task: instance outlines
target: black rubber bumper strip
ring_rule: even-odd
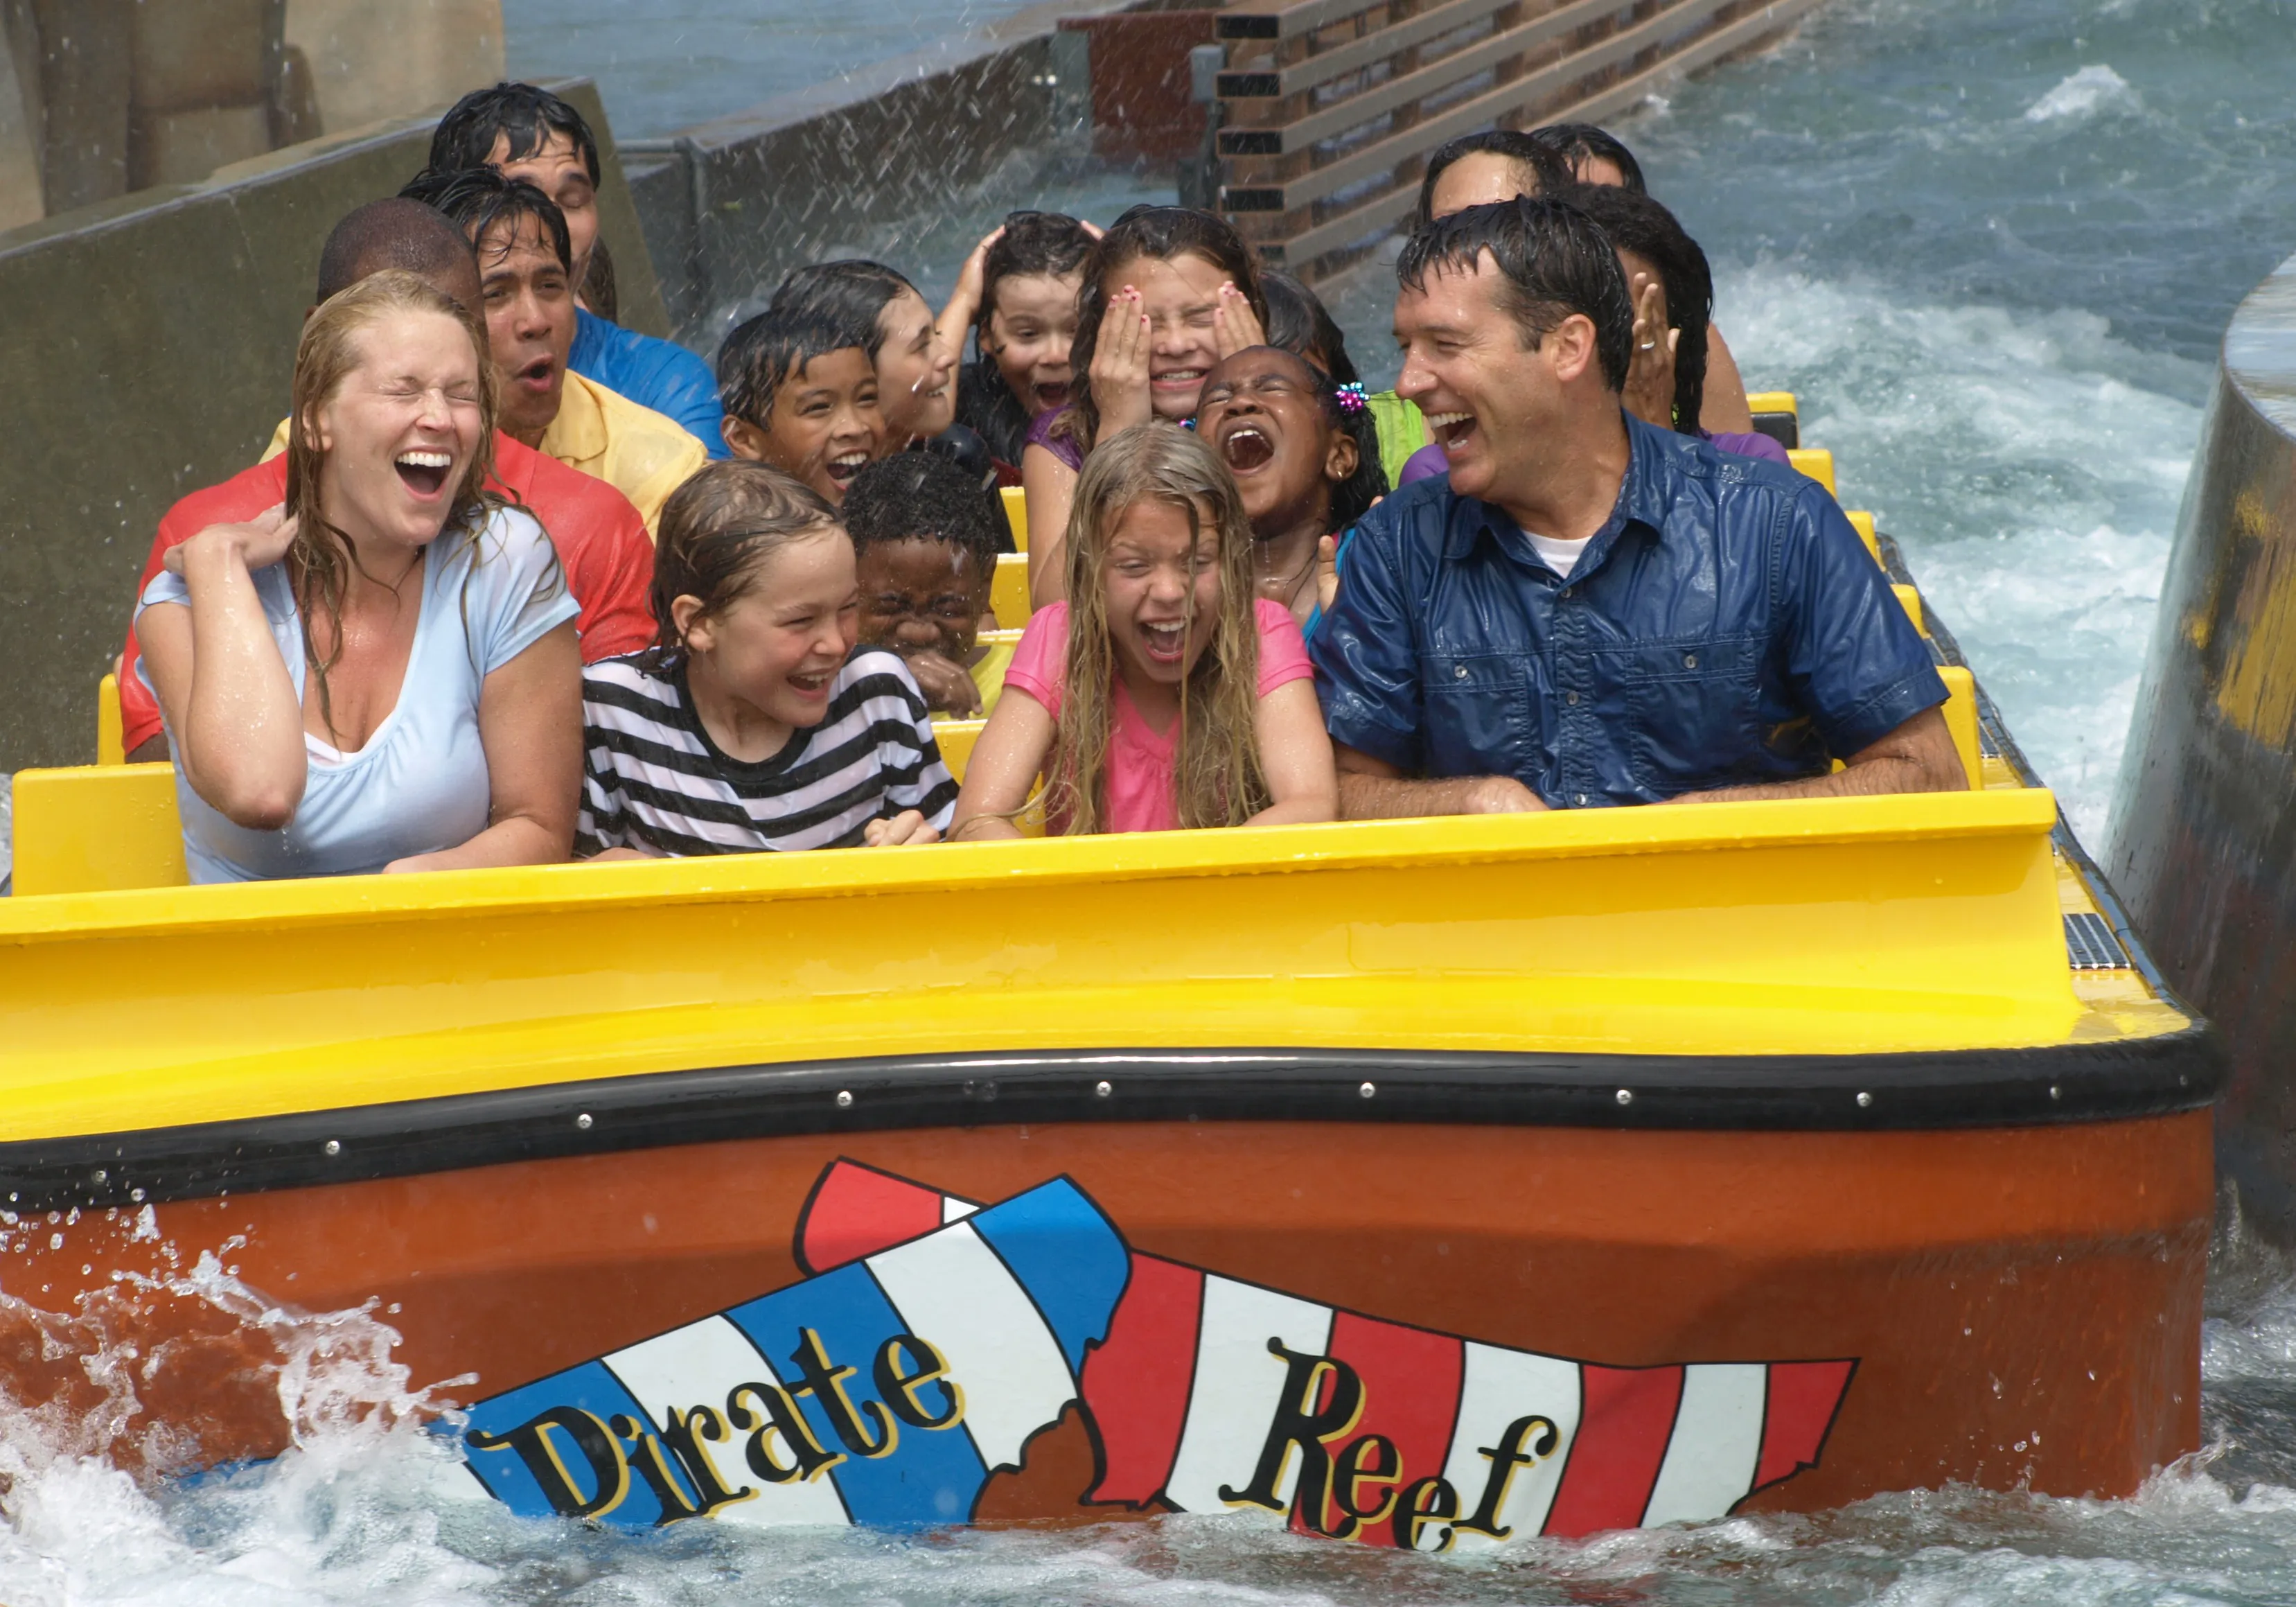
[[[2206,1106],[2223,1085],[2226,1062],[2214,1035],[2199,1024],[2171,1035],[2099,1044],[1902,1054],[1714,1057],[1273,1049],[1069,1051],[773,1063],[627,1077],[248,1119],[0,1144],[0,1196],[16,1211],[173,1201],[442,1172],[497,1164],[740,1139],[941,1127],[1122,1121],[1353,1121],[1676,1130],[1855,1132],[2010,1127],[2160,1115]]]

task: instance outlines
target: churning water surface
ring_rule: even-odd
[[[2238,299],[2296,240],[2296,135],[2284,78],[2296,8],[2264,0],[1835,0],[1780,51],[1721,70],[1619,125],[1718,264],[1723,324],[1753,383],[1799,390],[1809,434],[1839,454],[1845,500],[1878,509],[2092,845],[2099,836],[2218,331]],[[305,1319],[271,1308],[210,1263],[191,1281],[277,1345],[281,1393],[299,1441],[275,1464],[193,1482],[138,1481],[94,1457],[78,1418],[0,1406],[0,1600],[16,1607],[72,1603],[879,1603],[1301,1607],[1383,1603],[1895,1604],[2296,1603],[2296,1283],[2278,1258],[2230,1242],[2215,1258],[2204,1362],[2204,1452],[2117,1503],[1954,1490],[1888,1496],[1820,1517],[1751,1519],[1442,1560],[1375,1554],[1196,1517],[1078,1529],[903,1537],[841,1531],[750,1532],[693,1522],[644,1540],[511,1518],[413,1418],[381,1314]],[[1027,162],[940,224],[861,238],[941,283],[984,215],[1040,198],[1103,216],[1141,192],[1123,176],[1064,176],[1049,195]],[[136,1370],[92,1328],[48,1321],[61,1355],[78,1349],[132,1433]],[[599,6],[602,19],[689,15],[732,30],[678,50],[735,54],[732,3]],[[1370,275],[1339,299],[1357,347],[1382,370],[1384,292]],[[537,20],[576,12],[512,0],[512,65],[528,70]],[[867,60],[847,33],[819,46],[831,67]],[[551,42],[576,67],[579,34]]]

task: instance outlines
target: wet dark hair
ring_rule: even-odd
[[[1488,250],[1510,287],[1503,303],[1514,316],[1530,350],[1571,313],[1584,315],[1595,324],[1596,352],[1608,389],[1621,391],[1631,359],[1633,311],[1624,275],[1609,239],[1585,211],[1565,201],[1526,198],[1471,208],[1437,221],[1409,237],[1398,264],[1398,283],[1406,290],[1423,291],[1427,274],[1437,269],[1473,272],[1480,256]]]
[[[993,492],[997,481],[996,458],[988,443],[977,430],[960,422],[950,426],[939,433],[915,444],[914,449],[934,455],[966,472],[980,488]]]
[[[1636,253],[1655,266],[1665,292],[1669,324],[1680,332],[1675,356],[1674,429],[1684,434],[1698,434],[1706,371],[1708,334],[1713,296],[1710,269],[1704,253],[1666,208],[1645,194],[1615,186],[1578,186],[1571,192],[1570,201],[1593,218],[1617,248]]]
[[[1648,193],[1643,171],[1630,151],[1617,138],[1595,125],[1578,123],[1550,125],[1534,131],[1531,137],[1554,155],[1563,167],[1565,178],[1575,183],[1578,166],[1590,159],[1607,160],[1617,167],[1624,178],[1624,187],[1636,193]]]
[[[315,305],[323,304],[343,290],[377,272],[397,268],[430,279],[472,267],[475,248],[458,226],[434,208],[412,199],[390,198],[361,205],[342,217],[328,235],[320,253]]]
[[[917,293],[913,283],[895,268],[869,259],[846,259],[800,268],[786,276],[774,292],[768,309],[802,311],[833,323],[851,337],[839,341],[839,346],[861,345],[873,365],[886,336],[881,324],[882,310],[904,292]]]
[[[792,375],[800,373],[812,360],[834,351],[862,346],[851,327],[808,308],[774,307],[742,324],[727,335],[718,354],[715,365],[724,412],[766,430],[778,390]]]
[[[1107,230],[1086,260],[1084,282],[1079,292],[1078,330],[1071,349],[1071,367],[1081,381],[1089,374],[1107,299],[1104,281],[1115,271],[1141,258],[1162,261],[1191,254],[1215,265],[1242,291],[1264,329],[1270,316],[1256,258],[1230,224],[1213,213],[1176,206],[1142,205],[1127,209]],[[1077,398],[1052,428],[1088,452],[1099,432],[1098,409],[1089,382],[1078,382]]]
[[[1512,129],[1493,129],[1461,135],[1442,143],[1428,159],[1411,228],[1423,230],[1431,220],[1432,196],[1442,172],[1468,155],[1496,154],[1516,164],[1530,181],[1522,193],[1551,197],[1572,183],[1570,170],[1553,151],[1532,135]]]
[[[428,166],[443,170],[483,167],[489,162],[497,136],[508,137],[508,160],[520,160],[540,151],[556,133],[570,137],[594,184],[600,180],[601,168],[596,142],[586,120],[576,108],[554,94],[530,84],[506,81],[464,95],[440,120],[433,134]]]
[[[1018,210],[1006,214],[1003,234],[984,256],[981,299],[975,320],[976,332],[984,336],[996,307],[996,287],[1006,277],[1037,275],[1061,277],[1078,273],[1091,253],[1094,241],[1079,221],[1067,215],[1034,210]]]
[[[495,168],[480,166],[453,170],[425,168],[401,190],[402,198],[424,202],[460,225],[475,249],[497,225],[507,225],[513,237],[521,219],[538,218],[561,265],[571,273],[570,239],[562,212],[545,192],[527,180],[506,177]]]
[[[1266,330],[1268,344],[1307,358],[1312,367],[1318,354],[1324,359],[1321,368],[1335,384],[1357,383],[1359,376],[1346,348],[1345,335],[1319,299],[1298,279],[1283,270],[1262,268],[1260,278],[1267,306]]]
[[[918,539],[946,543],[971,554],[978,583],[987,585],[994,578],[1005,521],[999,499],[955,463],[931,451],[899,452],[865,465],[848,486],[841,517],[859,554],[881,543]]]
[[[684,659],[686,645],[675,620],[671,604],[682,594],[697,597],[705,616],[717,614],[752,589],[765,562],[793,539],[821,530],[840,529],[838,512],[818,493],[777,468],[753,461],[732,459],[710,462],[683,483],[664,503],[659,519],[651,602],[658,625],[657,644],[645,660],[651,669],[667,668]]]

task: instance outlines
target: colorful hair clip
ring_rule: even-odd
[[[1352,416],[1365,411],[1368,406],[1364,388],[1359,382],[1349,382],[1336,387],[1337,406],[1342,414]]]

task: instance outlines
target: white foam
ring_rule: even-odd
[[[2082,119],[2107,110],[2136,110],[2142,102],[2130,84],[2108,64],[2086,65],[2067,77],[2023,111],[2024,121],[2038,123]]]

